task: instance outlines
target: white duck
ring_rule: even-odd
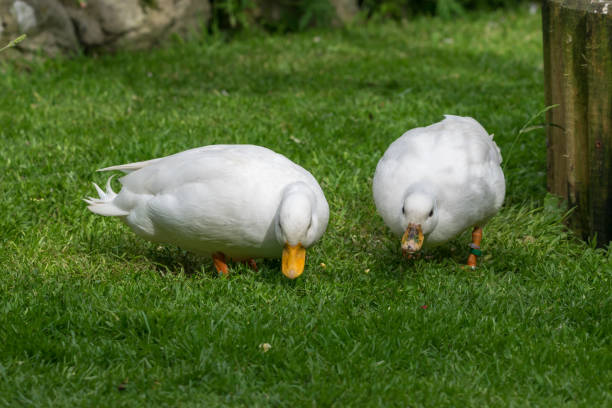
[[[303,272],[305,261],[305,250],[321,238],[328,224],[329,208],[323,192],[314,177],[307,171],[283,156],[263,147],[251,145],[212,145],[189,150],[162,158],[105,168],[98,171],[119,170],[129,174],[120,179],[123,187],[117,195],[111,190],[109,178],[105,191],[95,185],[100,197],[85,199],[91,212],[106,216],[117,216],[138,235],[150,241],[173,244],[198,254],[211,255],[218,273],[228,274],[226,257],[235,260],[248,260],[282,256],[282,273],[293,280]]]
[[[467,228],[473,227],[472,240],[468,266],[476,267],[476,257],[480,255],[480,243],[482,236],[482,227],[501,207],[505,194],[505,180],[500,164],[502,160],[500,152],[491,135],[473,118],[445,115],[445,119],[430,126],[409,130],[391,144],[377,165],[373,181],[373,194],[377,209],[386,223],[395,234],[402,237],[402,249],[405,254],[411,254],[420,250],[423,245],[437,245],[453,238]]]

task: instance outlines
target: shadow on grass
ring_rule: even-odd
[[[213,264],[211,257],[197,255],[179,248],[161,245],[154,248],[149,249],[144,256],[153,266],[156,271],[162,275],[169,274],[177,275],[182,274],[190,278],[197,278],[203,276],[211,278],[224,278],[216,270]],[[266,281],[273,281],[275,276],[281,274],[281,264],[279,259],[256,259],[257,270],[255,270],[244,262],[234,261],[228,261],[229,278],[239,274],[253,274],[257,276],[259,280]]]
[[[180,249],[166,246],[158,246],[148,250],[144,256],[151,264],[158,273],[162,275],[171,274],[176,275],[183,274],[189,277],[195,277],[199,275],[206,275],[212,277],[216,275],[211,260],[188,252]]]
[[[500,274],[513,273],[526,273],[531,274],[530,270],[533,270],[533,257],[532,250],[527,246],[500,246],[500,242],[486,243],[486,236],[483,245],[484,250],[482,256],[478,258],[477,269],[472,269],[465,266],[469,255],[470,231],[467,230],[455,238],[439,246],[425,249],[410,258],[404,257],[401,252],[399,239],[391,236],[384,237],[379,247],[375,249],[378,262],[375,266],[376,270],[375,279],[398,280],[417,277],[421,275],[443,270],[446,275],[461,275],[470,274],[476,276],[481,276],[488,273]]]

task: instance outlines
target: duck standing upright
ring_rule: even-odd
[[[401,246],[404,254],[411,254],[420,250],[422,246],[437,245],[452,239],[467,228],[473,227],[468,266],[475,268],[479,254],[483,226],[502,206],[505,194],[505,181],[503,172],[500,166],[502,159],[500,152],[491,135],[473,118],[445,115],[445,119],[430,126],[409,130],[391,144],[378,163],[373,181],[373,194],[377,210],[392,231],[402,237]]]
[[[283,156],[263,147],[251,145],[212,145],[189,150],[158,159],[104,168],[99,171],[119,170],[128,174],[120,179],[123,188],[117,194],[110,188],[110,178],[104,191],[95,184],[100,198],[87,198],[88,209],[97,214],[118,217],[138,235],[153,242],[173,244],[198,254],[212,256],[217,272],[228,274],[226,258],[243,261],[259,258],[282,257],[282,273],[292,279],[300,275],[304,269],[306,249],[320,239],[326,229],[329,217],[329,208],[323,192],[314,177],[307,171]]]

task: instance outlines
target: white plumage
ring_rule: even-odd
[[[502,160],[500,152],[491,135],[473,118],[446,115],[444,120],[429,126],[410,130],[391,144],[377,165],[373,181],[373,193],[377,210],[391,230],[398,235],[406,234],[410,225],[419,226],[422,233],[421,243],[425,245],[436,245],[451,239],[469,227],[481,227],[501,208],[505,193],[505,179],[500,165]],[[408,245],[404,236],[403,249],[413,253],[421,246]]]
[[[306,249],[322,237],[328,223],[329,208],[323,192],[314,177],[307,171],[283,156],[263,147],[251,145],[212,145],[193,149],[158,159],[104,168],[99,171],[120,170],[128,174],[120,179],[123,189],[116,195],[110,187],[110,178],[105,191],[95,185],[100,197],[86,199],[91,211],[100,215],[117,216],[138,235],[151,241],[172,244],[202,255],[221,254],[236,260],[285,256],[285,248],[299,246]],[[285,259],[283,259],[283,273],[297,277],[302,271],[285,271]]]

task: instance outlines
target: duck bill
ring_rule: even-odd
[[[421,225],[415,224],[409,224],[405,232],[402,237],[401,244],[402,250],[404,254],[409,254],[418,252],[421,248],[424,240],[424,236],[422,230]]]
[[[299,243],[293,246],[288,244],[285,244],[282,255],[282,272],[286,277],[290,279],[294,279],[301,275],[304,269],[305,261],[306,249]]]

